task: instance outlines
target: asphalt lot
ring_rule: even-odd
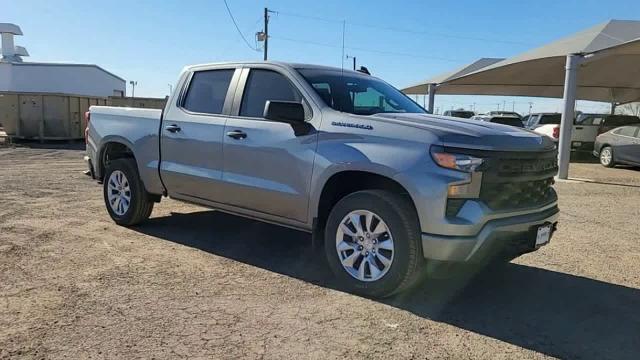
[[[311,250],[309,235],[166,199],[156,207],[148,224],[129,229],[113,225],[104,208],[101,187],[83,175],[82,151],[51,148],[0,148],[0,358],[156,358],[179,357],[220,358],[412,358],[499,359],[555,357],[577,359],[638,359],[640,349],[640,169],[606,169],[597,164],[572,164],[571,176],[592,182],[558,182],[561,211],[559,229],[549,246],[518,259],[500,271],[465,274],[446,280],[428,280],[416,291],[383,301],[369,300],[334,290],[330,274],[317,254]]]

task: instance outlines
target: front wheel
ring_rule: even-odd
[[[135,225],[147,219],[150,215],[152,211],[154,203],[144,187],[137,170],[137,163],[132,159],[117,159],[110,162],[107,166],[103,183],[104,199],[107,210],[112,219],[119,225],[128,226]]]
[[[600,164],[606,167],[614,167],[615,165],[612,148],[608,146],[605,147],[600,150]]]
[[[330,266],[341,286],[347,291],[371,297],[387,297],[409,288],[416,283],[421,274],[424,261],[421,249],[421,237],[419,225],[413,205],[406,197],[385,191],[375,190],[354,192],[340,200],[330,212],[325,231],[325,252]]]

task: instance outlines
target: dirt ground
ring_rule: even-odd
[[[409,358],[502,359],[555,357],[577,359],[637,359],[640,355],[640,171],[636,169],[606,169],[597,164],[572,164],[571,176],[593,181],[557,183],[562,211],[559,229],[549,246],[517,259],[505,269],[443,280],[428,280],[414,292],[383,301],[370,300],[335,290],[329,273],[320,257],[311,250],[309,235],[168,200],[157,205],[149,222],[130,230],[111,223],[103,204],[101,187],[84,175],[83,151],[52,148],[0,148],[0,358],[290,358]]]

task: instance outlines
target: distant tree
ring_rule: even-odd
[[[640,102],[633,102],[635,103],[630,103],[622,105],[616,107],[616,114],[640,116]]]

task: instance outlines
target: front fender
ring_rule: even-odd
[[[424,168],[425,164],[429,162],[427,149],[424,143],[402,142],[398,140],[387,140],[383,142],[373,142],[361,137],[354,137],[349,141],[331,139],[319,142],[312,179],[309,212],[309,220],[313,221],[318,215],[320,198],[323,190],[330,178],[336,174],[347,171],[357,171],[366,172],[386,177],[399,183],[403,187],[408,188],[403,177],[397,178],[397,174],[409,171],[415,168]]]

